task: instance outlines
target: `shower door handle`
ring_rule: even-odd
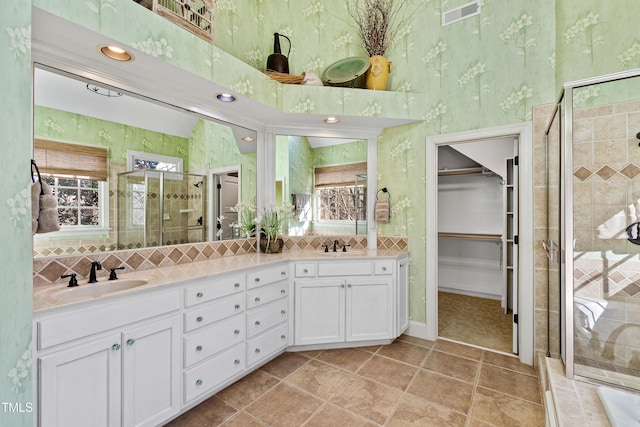
[[[558,246],[553,240],[549,239],[550,240],[543,240],[542,242],[543,248],[548,258],[549,262],[554,263],[560,263],[560,258],[559,253]]]

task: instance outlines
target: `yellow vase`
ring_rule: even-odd
[[[372,90],[386,90],[388,80],[388,76],[391,72],[392,67],[392,63],[382,56],[378,55],[370,57],[370,66],[366,73],[366,88]]]

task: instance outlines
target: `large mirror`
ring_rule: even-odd
[[[239,215],[233,208],[240,203],[256,204],[256,150],[243,148],[243,134],[247,129],[209,118],[50,68],[36,64],[34,72],[34,105],[33,109],[35,158],[43,174],[42,178],[51,185],[58,201],[58,209],[62,227],[59,232],[34,235],[34,256],[62,255],[236,238],[241,236],[233,231]],[[73,173],[73,163],[85,163],[88,157],[84,150],[86,146],[102,149],[108,154],[104,173]],[[92,165],[93,172],[100,168]]]
[[[295,211],[294,219],[289,223],[289,236],[330,235],[365,235],[367,231],[367,139],[328,138],[307,136],[279,135],[276,138],[276,204],[287,202],[294,205]]]

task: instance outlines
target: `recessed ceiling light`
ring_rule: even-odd
[[[336,117],[330,116],[332,117],[327,117],[325,120],[324,118],[324,122],[328,124],[335,124],[339,122],[339,119]]]
[[[247,142],[253,142],[255,139],[253,137],[249,136],[246,136],[242,138],[242,141]]]
[[[217,99],[223,102],[233,102],[237,99],[232,95],[227,93],[221,93],[217,95]]]
[[[112,45],[101,45],[97,47],[98,51],[108,58],[124,62],[132,61],[134,59],[133,55],[124,49],[120,47]]]

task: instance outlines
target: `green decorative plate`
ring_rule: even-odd
[[[365,74],[369,67],[370,63],[368,57],[349,57],[336,62],[326,68],[321,79],[329,86],[351,87],[364,87],[365,79]]]

